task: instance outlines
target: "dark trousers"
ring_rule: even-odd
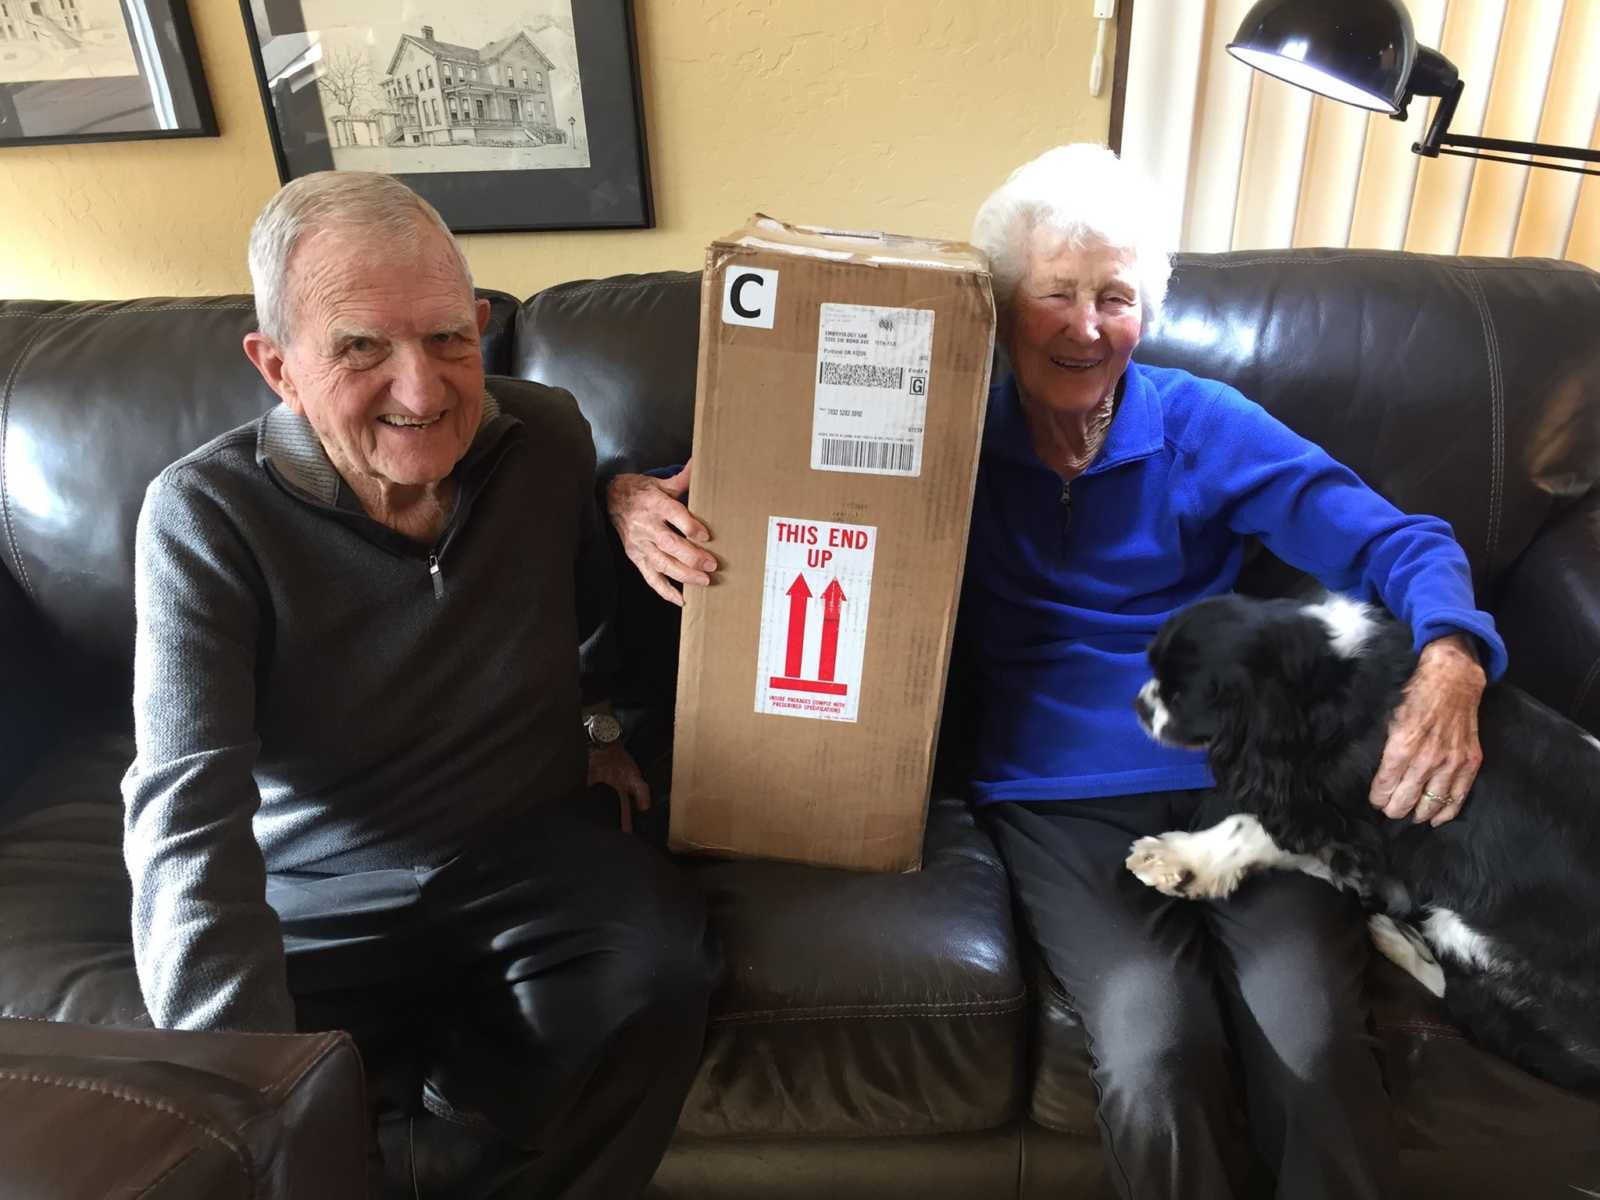
[[[1172,900],[1139,882],[1122,865],[1134,838],[1175,829],[1205,828],[1227,814],[1213,793],[1193,791],[1042,804],[999,803],[983,810],[1009,868],[1013,890],[1031,936],[1083,1023],[1092,1061],[1102,1139],[1113,1184],[1129,1200],[1218,1200],[1246,1195],[1250,1148],[1276,1179],[1276,1195],[1291,1200],[1342,1199],[1395,1196],[1393,1128],[1361,993],[1368,945],[1359,906],[1327,884],[1293,872],[1268,872],[1253,878],[1225,901]]]
[[[579,820],[554,807],[495,832],[440,867],[324,877],[272,876],[268,898],[279,912],[302,1028],[345,1028],[357,1037],[380,1108],[380,1134],[390,1188],[411,1197],[411,1172],[423,1197],[436,1179],[439,1195],[619,1199],[641,1194],[664,1152],[699,1060],[715,967],[700,897],[662,854],[635,838]]]

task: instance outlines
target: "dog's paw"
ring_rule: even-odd
[[[1167,895],[1179,898],[1187,898],[1192,894],[1188,889],[1193,885],[1195,874],[1184,853],[1179,839],[1186,839],[1188,835],[1178,833],[1143,837],[1133,843],[1125,864],[1128,870],[1143,883]]]

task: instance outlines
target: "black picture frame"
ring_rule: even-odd
[[[218,129],[185,0],[119,0],[123,30],[84,28],[82,6],[69,0],[46,0],[36,7],[21,0],[8,0],[0,14],[0,147],[218,136]],[[126,61],[136,73],[112,73],[86,77],[31,77],[50,70],[75,71],[79,61],[107,48],[87,36],[100,33],[126,50]],[[39,58],[45,46],[61,57]]]
[[[565,138],[537,152],[586,154],[587,165],[476,169],[483,145],[445,140],[485,135],[451,116],[444,127],[418,128],[415,104],[440,105],[454,92],[465,110],[467,91],[487,82],[488,59],[484,78],[443,80],[445,61],[466,52],[480,54],[515,41],[517,15],[526,7],[508,0],[480,0],[472,9],[479,28],[502,5],[506,12],[506,37],[476,46],[451,41],[452,7],[440,4],[436,18],[410,16],[417,30],[398,40],[387,69],[369,68],[382,106],[359,114],[349,103],[342,119],[322,82],[340,50],[329,50],[319,63],[312,60],[327,44],[317,28],[307,28],[306,5],[313,1],[320,13],[337,13],[341,0],[240,0],[280,180],[284,183],[315,171],[345,168],[381,170],[396,176],[434,205],[454,233],[511,232],[654,227],[654,220],[632,0],[569,0],[583,123],[568,113]],[[436,55],[424,86],[393,92],[410,72],[391,73],[407,41]],[[466,149],[470,169],[409,171],[391,164],[405,151],[427,155],[430,165]],[[502,107],[522,96],[523,123],[537,128],[528,98],[548,94],[554,102],[554,84],[535,80],[547,93],[494,89]],[[346,122],[338,135],[372,139],[350,147],[335,144],[336,120]],[[441,139],[437,144],[389,142],[400,134]],[[393,156],[369,154],[369,150],[396,150]],[[506,154],[513,163],[527,158]]]

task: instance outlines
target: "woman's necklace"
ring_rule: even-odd
[[[1076,456],[1069,451],[1059,457],[1058,471],[1068,481],[1086,469],[1094,460],[1102,448],[1115,412],[1115,394],[1107,395],[1090,415],[1083,453]]]
[[[1071,484],[1073,480],[1093,462],[1102,448],[1115,412],[1115,392],[1105,397],[1091,415],[1084,450],[1081,456],[1068,453],[1060,457],[1056,470],[1062,476],[1063,482],[1059,501],[1063,512],[1063,534],[1070,527],[1072,516]]]

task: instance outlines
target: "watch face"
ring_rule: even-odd
[[[598,713],[589,717],[586,722],[590,743],[599,746],[612,744],[619,739],[622,731],[620,721],[613,715]]]

